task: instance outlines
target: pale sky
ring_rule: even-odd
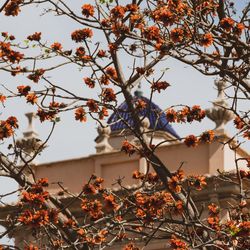
[[[215,77],[206,77],[193,69],[173,60],[168,60],[161,65],[169,69],[164,77],[172,86],[165,91],[158,95],[152,100],[162,108],[166,108],[174,104],[199,105],[204,109],[212,106],[211,102],[216,98],[217,93],[213,85]],[[45,162],[85,156],[95,152],[95,144],[94,140],[97,135],[96,129],[97,125],[91,119],[86,123],[83,124],[75,121],[73,112],[61,116],[61,120],[48,144],[48,147],[39,158],[39,162]],[[18,40],[22,41],[29,35],[37,31],[41,31],[45,40],[48,39],[51,43],[55,41],[62,42],[65,48],[69,48],[73,44],[70,38],[70,33],[76,29],[80,28],[78,24],[68,21],[63,18],[56,18],[50,15],[40,16],[38,9],[25,8],[18,17],[5,17],[1,12],[0,17],[0,32],[7,31],[11,34],[15,35]],[[82,78],[86,76],[75,67],[67,67],[50,74],[54,81],[79,93],[84,96],[95,95],[95,90],[90,90],[82,83]],[[22,132],[27,128],[27,122],[24,113],[36,110],[30,105],[25,104],[25,101],[20,99],[6,102],[6,109],[0,108],[1,115],[5,118],[9,115],[15,115],[20,122],[20,128],[17,134],[20,139]],[[191,125],[182,124],[172,125],[180,136],[184,136],[191,133],[196,135],[205,130],[214,128],[214,124],[206,118],[202,123],[195,123]],[[22,77],[14,78],[6,74],[1,71],[1,81],[0,83],[15,91],[17,85],[28,84],[32,86],[31,82]],[[42,139],[46,137],[51,124],[47,123],[40,124],[40,122],[36,121],[36,129]],[[12,189],[15,185],[2,177],[0,180],[0,194]],[[230,134],[234,133],[232,122],[227,127]],[[74,1],[74,3],[80,6],[85,2],[91,1]],[[143,89],[145,97],[149,97],[149,90]],[[248,104],[242,104],[242,108],[246,109]],[[235,2],[242,3],[249,1],[241,0]],[[249,144],[244,147],[250,150]],[[0,92],[3,91],[0,85]]]

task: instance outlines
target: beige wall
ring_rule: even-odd
[[[113,188],[118,187],[112,185],[119,178],[124,178],[122,182],[126,185],[132,185],[136,183],[131,177],[134,170],[139,170],[145,173],[146,165],[145,160],[139,159],[139,155],[127,156],[124,152],[116,151],[106,153],[93,155],[83,158],[70,160],[40,165],[36,167],[35,174],[37,178],[48,177],[50,183],[54,183],[61,182],[70,192],[79,192],[83,184],[87,182],[93,173],[105,179],[104,186]],[[169,145],[164,145],[158,149],[157,154],[164,164],[172,171],[174,171],[179,168],[182,162],[184,162],[183,167],[186,174],[193,174],[197,175],[206,174],[216,174],[218,169],[227,171],[235,169],[234,154],[228,147],[216,142],[209,144],[202,144],[194,148],[189,148],[181,143]],[[51,184],[50,189],[55,192],[59,190],[57,184]]]

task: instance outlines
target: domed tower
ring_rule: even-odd
[[[169,123],[163,110],[157,105],[147,98],[143,96],[141,89],[135,91],[134,96],[132,102],[136,106],[138,102],[142,101],[143,107],[138,110],[138,115],[142,120],[142,130],[147,131],[147,135],[150,139],[154,131],[152,144],[156,144],[163,141],[171,140],[180,138],[173,128]],[[117,109],[109,118],[107,123],[111,129],[98,129],[99,136],[96,139],[97,145],[101,143],[101,148],[103,149],[103,139],[105,139],[106,150],[99,150],[96,146],[98,152],[105,152],[110,151],[111,148],[116,149],[121,149],[121,143],[125,138],[131,141],[135,138],[130,128],[134,128],[134,122],[130,112],[129,112],[127,103],[125,101],[119,105]]]

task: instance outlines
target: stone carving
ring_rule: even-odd
[[[206,110],[206,114],[208,118],[212,120],[216,125],[215,130],[222,130],[228,122],[234,118],[234,114],[229,110],[228,109],[228,104],[225,99],[224,88],[225,90],[226,84],[225,80],[221,79],[217,80],[215,80],[215,83],[214,83],[218,90],[218,95],[216,99],[213,103],[213,107],[209,109]]]
[[[96,141],[96,146],[95,146],[97,154],[98,153],[104,153],[109,152],[113,150],[112,146],[110,145],[108,140],[110,137],[111,130],[109,126],[99,126],[97,130],[98,132],[98,137]]]

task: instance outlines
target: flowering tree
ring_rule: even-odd
[[[46,191],[47,178],[36,180],[32,171],[31,163],[44,147],[47,141],[37,143],[32,152],[27,152],[25,146],[15,141],[15,131],[18,127],[18,121],[14,116],[2,118],[0,125],[0,138],[3,142],[8,138],[13,137],[8,156],[1,152],[1,175],[8,176],[16,181],[20,188],[21,200],[6,219],[7,229],[0,237],[15,231],[20,225],[31,228],[35,238],[45,239],[40,247],[32,243],[26,245],[26,249],[91,249],[98,246],[101,250],[119,241],[132,242],[143,238],[146,246],[154,239],[167,239],[173,249],[248,249],[250,242],[245,237],[249,235],[250,224],[247,206],[247,194],[244,190],[244,182],[250,175],[250,171],[240,171],[237,166],[238,161],[244,161],[249,165],[249,159],[243,158],[236,160],[236,174],[226,177],[228,182],[232,182],[239,186],[239,197],[236,204],[230,209],[230,218],[227,222],[220,221],[220,208],[214,204],[210,204],[205,215],[193,200],[193,194],[201,190],[207,184],[204,176],[186,176],[180,167],[173,174],[155,153],[160,144],[154,145],[142,128],[144,118],[138,115],[140,111],[146,108],[146,104],[140,97],[135,103],[130,90],[142,82],[144,88],[151,88],[151,101],[156,91],[160,93],[169,87],[169,83],[164,80],[164,73],[156,68],[165,58],[173,58],[191,66],[205,75],[217,76],[226,81],[233,94],[227,97],[232,98],[232,105],[228,109],[236,115],[234,122],[240,136],[248,140],[250,136],[249,123],[249,111],[239,111],[238,104],[239,100],[249,101],[250,86],[249,81],[249,20],[250,4],[245,5],[241,12],[236,11],[233,1],[221,0],[159,0],[99,1],[84,4],[79,8],[73,8],[69,1],[35,0],[8,0],[0,7],[0,12],[8,16],[17,16],[24,8],[33,5],[46,7],[46,13],[53,13],[57,16],[64,16],[75,22],[79,27],[71,32],[72,46],[69,50],[64,49],[63,42],[45,43],[41,33],[27,34],[27,41],[23,44],[16,41],[14,35],[2,31],[0,42],[0,70],[8,72],[13,76],[24,75],[31,84],[18,86],[16,90],[11,90],[5,85],[5,93],[0,94],[0,101],[4,104],[7,98],[25,98],[28,105],[37,106],[37,115],[41,122],[52,122],[52,127],[49,140],[61,112],[74,112],[76,121],[85,123],[90,118],[95,120],[103,127],[102,121],[112,111],[119,115],[117,104],[118,95],[123,96],[128,106],[128,111],[133,121],[133,127],[122,117],[120,119],[137,139],[137,145],[125,139],[120,149],[129,155],[140,154],[155,171],[146,173],[134,172],[133,178],[139,180],[140,185],[131,192],[120,183],[121,191],[113,192],[102,187],[103,179],[93,175],[80,194],[71,198],[78,201],[82,211],[82,218],[76,219],[74,215],[61,200]],[[84,69],[89,73],[82,78],[85,85],[98,91],[99,95],[96,99],[74,93],[56,84],[47,76],[48,72],[69,64]],[[164,112],[169,122],[188,123],[202,120],[205,116],[205,111],[198,106],[191,107],[183,106],[167,108]],[[205,131],[199,136],[189,135],[181,139],[189,147],[195,147],[202,143],[210,143],[214,138],[214,131]],[[125,76],[125,66],[120,60],[125,57],[131,64]],[[127,250],[138,249],[134,243],[129,243],[123,248]],[[102,39],[102,43],[95,40],[96,35]],[[17,245],[7,249],[20,249]],[[34,52],[30,52],[33,44]]]

